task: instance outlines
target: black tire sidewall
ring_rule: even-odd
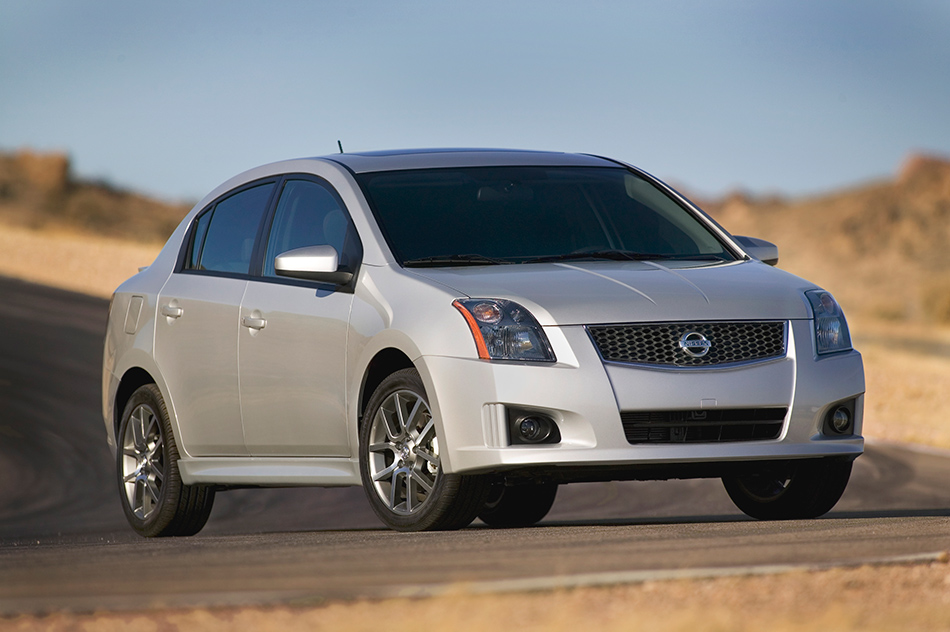
[[[489,526],[503,528],[525,527],[533,525],[543,519],[551,509],[555,500],[558,487],[557,483],[528,483],[514,486],[505,486],[490,493],[500,493],[498,500],[484,507],[478,517]]]
[[[172,534],[168,533],[168,528],[176,517],[178,502],[181,495],[182,485],[177,463],[179,456],[166,406],[157,385],[148,384],[136,390],[126,405],[119,428],[116,453],[116,473],[122,508],[132,528],[142,536],[149,537]],[[163,454],[165,469],[158,507],[149,517],[143,520],[137,517],[130,506],[122,478],[123,445],[126,433],[132,414],[138,407],[143,405],[149,407],[159,420],[162,434]]]
[[[806,461],[792,465],[789,474],[789,479],[785,489],[771,498],[762,498],[751,492],[742,477],[728,477],[723,479],[724,488],[738,508],[751,517],[762,520],[806,519],[819,517],[832,509],[841,497],[849,481],[852,465],[851,461]]]

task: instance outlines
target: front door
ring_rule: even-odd
[[[346,424],[346,354],[349,316],[354,294],[330,283],[319,283],[279,276],[273,263],[277,255],[306,246],[329,245],[338,251],[343,269],[355,270],[360,257],[359,241],[341,200],[329,184],[319,178],[289,177],[283,184],[267,238],[262,267],[262,278],[249,281],[241,308],[238,342],[242,415],[248,452],[255,456],[347,456],[351,455]]]
[[[250,281],[248,285],[241,311],[242,322],[238,338],[242,409],[247,449],[252,456],[349,456],[345,393],[345,361],[348,319],[353,294],[266,282]]]

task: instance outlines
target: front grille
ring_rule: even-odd
[[[676,367],[705,367],[763,360],[781,357],[786,353],[785,323],[781,321],[751,322],[728,322],[684,323],[678,322],[587,326],[588,331],[604,361],[645,365]]]
[[[621,412],[621,418],[626,439],[630,444],[659,443],[701,443],[734,442],[775,439],[779,437],[788,408],[775,408],[690,410],[686,411],[635,411]]]

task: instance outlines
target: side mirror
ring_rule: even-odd
[[[277,256],[275,260],[275,270],[278,275],[293,278],[330,283],[341,285],[349,282],[354,275],[350,272],[339,270],[339,255],[335,248],[329,245],[320,245],[300,248],[285,252]]]
[[[776,245],[765,240],[751,237],[741,236],[734,236],[734,240],[742,247],[746,254],[767,264],[773,266],[777,265],[779,258],[778,249]]]

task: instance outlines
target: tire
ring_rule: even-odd
[[[544,518],[550,510],[554,502],[558,488],[557,483],[536,483],[508,486],[501,483],[492,486],[486,503],[478,517],[489,526],[501,528],[526,527],[535,524]]]
[[[144,537],[185,536],[193,535],[202,529],[208,520],[214,500],[214,488],[205,486],[186,486],[181,481],[178,465],[179,455],[165,404],[157,385],[147,384],[136,390],[126,405],[119,430],[117,452],[117,476],[122,507],[130,524],[135,531]]]
[[[394,373],[383,380],[371,397],[360,430],[360,469],[363,486],[373,510],[388,527],[400,531],[446,530],[459,529],[471,523],[483,506],[489,486],[482,478],[444,473],[441,462],[439,441],[422,380],[415,369],[404,369]]]
[[[831,461],[803,461],[796,463],[789,463],[775,469],[738,477],[726,477],[722,478],[725,489],[738,508],[751,517],[762,520],[776,520],[817,518],[831,510],[841,497],[848,483],[853,462]]]

